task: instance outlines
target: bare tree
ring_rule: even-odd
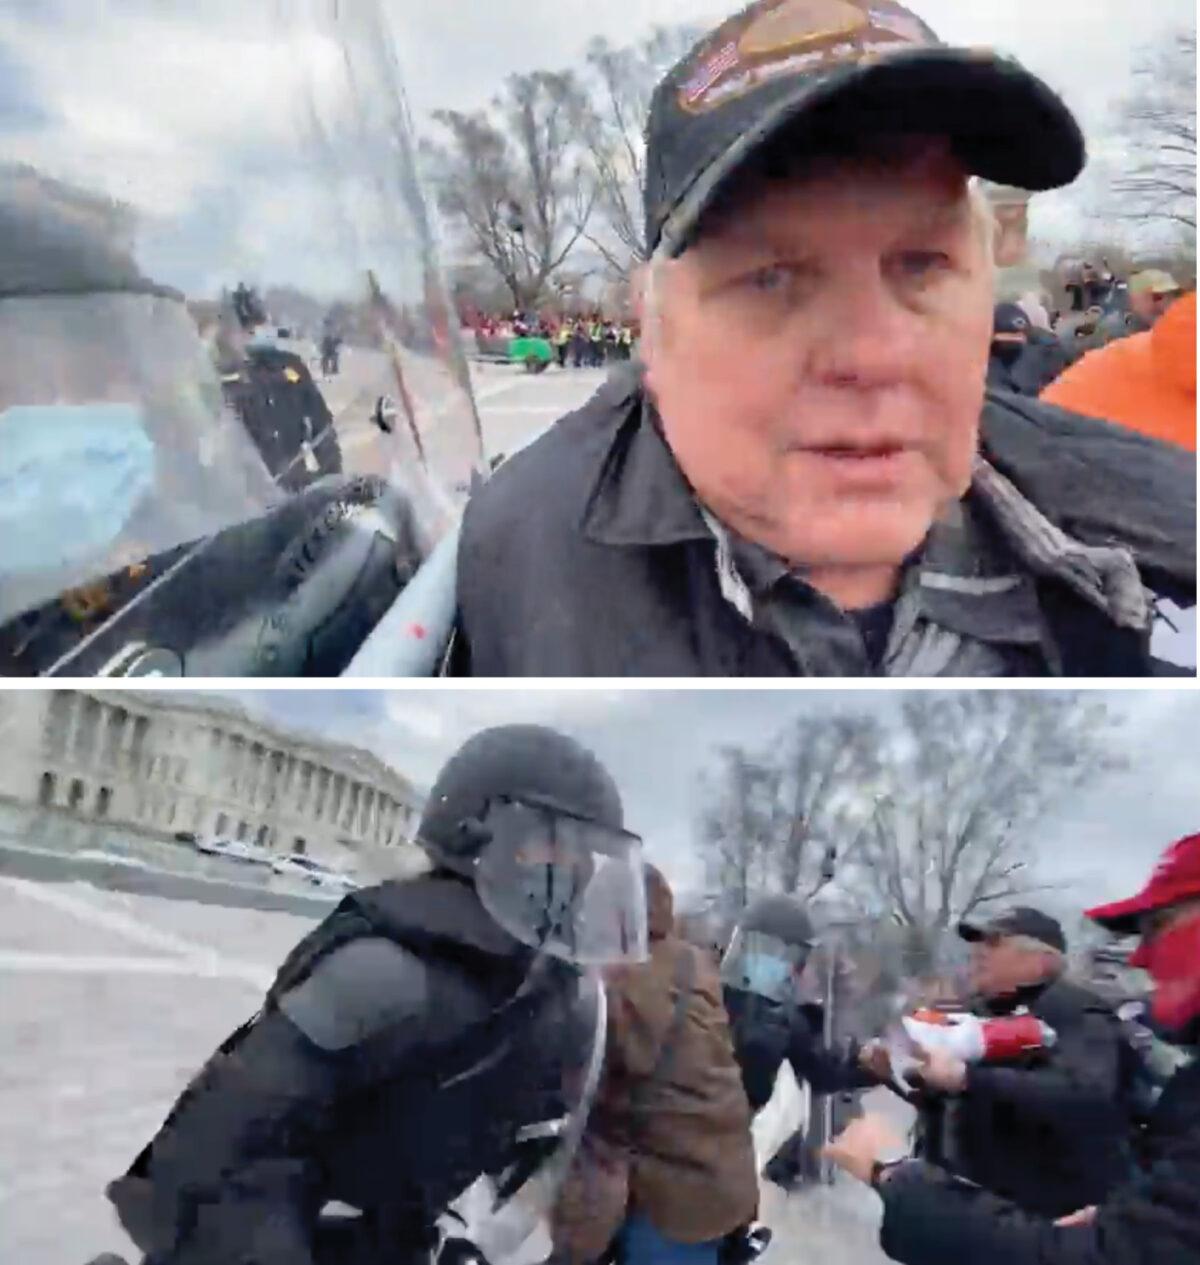
[[[1005,692],[931,692],[906,695],[898,722],[885,732],[884,758],[890,785],[873,804],[870,827],[857,854],[853,886],[869,908],[906,929],[909,939],[931,946],[952,926],[985,905],[1053,889],[1040,879],[1034,829],[1068,796],[1121,763],[1110,740],[1113,727],[1103,703],[1065,694]]]
[[[834,878],[836,866],[851,857],[862,835],[861,791],[879,774],[877,724],[869,715],[840,714],[797,721],[763,752],[751,752],[736,746],[722,748],[717,754],[718,767],[705,775],[700,841],[710,884],[722,892],[731,908],[740,910],[757,894],[774,890],[811,898]]]
[[[839,714],[813,721],[797,721],[778,744],[779,773],[772,826],[773,876],[783,892],[813,896],[834,878],[836,865],[852,857],[862,835],[861,796],[879,775],[877,723],[867,715]]]
[[[440,210],[459,228],[472,254],[486,261],[502,282],[517,309],[536,305],[587,227],[596,199],[595,185],[578,142],[578,122],[585,110],[584,96],[572,72],[540,72],[511,76],[489,111],[468,114],[449,110],[436,112],[433,117],[446,134],[445,144],[428,141],[422,146]]]
[[[737,746],[726,746],[716,753],[718,768],[710,784],[717,788],[706,797],[699,824],[699,841],[709,885],[721,894],[719,905],[739,911],[746,906],[764,882],[763,859],[768,847],[769,804],[774,788],[774,771]]]
[[[1196,39],[1195,28],[1173,32],[1162,44],[1145,50],[1135,68],[1133,92],[1117,107],[1117,130],[1128,151],[1128,160],[1113,180],[1112,188],[1118,219],[1172,224],[1194,237],[1196,222]]]
[[[612,276],[624,281],[644,255],[642,194],[645,172],[645,133],[653,91],[661,76],[700,38],[700,27],[656,27],[650,36],[637,45],[615,48],[602,38],[593,39],[586,55],[588,100],[580,119],[580,132],[589,155],[597,196],[598,221],[586,239],[603,258]]]
[[[801,719],[763,751],[724,747],[703,779],[699,845],[712,889],[722,894],[727,909],[738,910],[763,891],[785,891],[807,898],[821,892],[831,914],[843,922],[859,922],[868,941],[891,944],[889,953],[908,964],[935,961],[943,940],[959,920],[990,904],[1054,889],[1039,866],[1038,828],[1065,799],[1121,764],[1104,702],[1075,695],[1013,692],[923,692],[906,695],[896,714],[838,714]]]

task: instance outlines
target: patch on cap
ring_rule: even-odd
[[[679,89],[679,106],[688,113],[703,114],[764,84],[790,74],[823,73],[845,64],[864,64],[895,52],[940,43],[929,27],[895,0],[763,0],[718,29],[700,61]]]

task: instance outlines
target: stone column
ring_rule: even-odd
[[[69,701],[66,717],[66,731],[64,747],[64,754],[66,759],[73,764],[77,762],[77,754],[76,747],[82,715],[83,696],[78,690],[66,691]]]
[[[314,803],[313,820],[319,824],[327,819],[331,794],[332,773],[326,766],[318,766],[316,773],[316,790]]]
[[[352,830],[354,821],[357,814],[359,803],[360,787],[357,782],[351,781],[348,785],[348,790],[342,824],[343,828],[347,830]]]
[[[252,741],[249,748],[248,771],[248,788],[247,803],[252,810],[258,808],[264,787],[264,766],[267,754],[266,749],[263,745]]]
[[[300,764],[297,801],[297,810],[301,813],[306,814],[311,801],[313,790],[312,786],[314,769],[312,763],[307,760],[302,760]]]
[[[369,840],[371,836],[371,825],[377,799],[377,792],[370,786],[364,788],[364,792],[361,816],[361,837],[365,840]]]

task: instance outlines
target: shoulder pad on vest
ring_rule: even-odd
[[[341,945],[322,959],[303,982],[279,998],[279,1009],[317,1047],[333,1052],[353,1047],[392,1026],[424,1016],[428,992],[426,967],[417,956],[383,937],[366,937]]]

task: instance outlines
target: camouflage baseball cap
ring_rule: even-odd
[[[830,137],[878,132],[944,135],[969,171],[997,183],[1037,191],[1068,185],[1081,172],[1086,159],[1084,139],[1074,116],[1052,89],[1013,60],[988,49],[948,48],[919,17],[893,0],[757,0],[711,32],[668,72],[655,91],[649,116],[644,197],[647,247],[675,257],[689,244],[700,219],[747,161],[786,134],[799,146],[830,143]]]
[[[1179,293],[1182,289],[1180,283],[1167,271],[1153,268],[1140,271],[1129,279],[1129,292],[1135,294],[1143,293],[1162,294]]]

